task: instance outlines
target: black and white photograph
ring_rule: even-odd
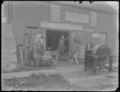
[[[118,87],[119,63],[119,47],[119,30],[119,11],[119,1],[92,1],[94,2],[86,1],[81,1],[83,2],[72,0],[74,1],[4,1],[1,5],[1,58],[1,89],[4,91],[116,91]]]

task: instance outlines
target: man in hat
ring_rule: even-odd
[[[45,51],[43,40],[43,37],[41,36],[39,37],[38,38],[35,42],[34,40],[34,56],[37,62],[37,66],[38,64],[38,63],[40,60],[41,56],[43,56]]]
[[[63,35],[62,35],[59,41],[59,53],[60,55],[64,55],[64,42],[65,40]]]

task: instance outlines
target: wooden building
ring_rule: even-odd
[[[88,38],[91,37],[93,38],[94,45],[98,45],[101,41],[105,41],[112,51],[116,50],[115,44],[116,44],[117,35],[116,18],[116,13],[114,9],[106,4],[102,3],[93,2],[93,6],[92,4],[87,5],[81,4],[75,4],[67,3],[63,1],[59,2],[51,1],[39,1],[41,2],[35,1],[13,1],[11,2],[7,2],[10,4],[7,4],[5,16],[6,16],[8,21],[7,21],[6,25],[9,25],[13,30],[15,38],[16,44],[16,49],[19,44],[24,44],[24,35],[27,30],[31,32],[33,40],[34,42],[39,36],[40,35],[44,35],[46,38],[45,44],[46,50],[47,52],[48,48],[52,48],[53,51],[57,49],[58,47],[58,42],[62,34],[66,37],[64,38],[69,38],[69,40],[66,40],[65,45],[66,43],[67,52],[72,51],[70,50],[76,49],[78,52],[78,57],[83,59],[84,55],[84,48]],[[75,38],[79,39],[79,44],[75,44],[74,41]]]

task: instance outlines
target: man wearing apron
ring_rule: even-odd
[[[37,62],[36,63],[37,66],[40,61],[41,56],[43,56],[45,51],[44,45],[42,41],[41,42],[41,37],[38,37],[40,38],[35,41],[34,42],[34,56]]]

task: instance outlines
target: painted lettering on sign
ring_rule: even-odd
[[[88,15],[78,13],[66,12],[65,13],[65,19],[66,21],[77,22],[85,23],[89,23],[89,19]]]
[[[80,25],[75,25],[69,24],[57,23],[45,22],[41,22],[41,25],[40,26],[44,28],[50,28],[55,29],[68,30],[75,30],[82,31],[82,26]]]
[[[102,36],[99,34],[93,34],[93,37],[100,38]]]

